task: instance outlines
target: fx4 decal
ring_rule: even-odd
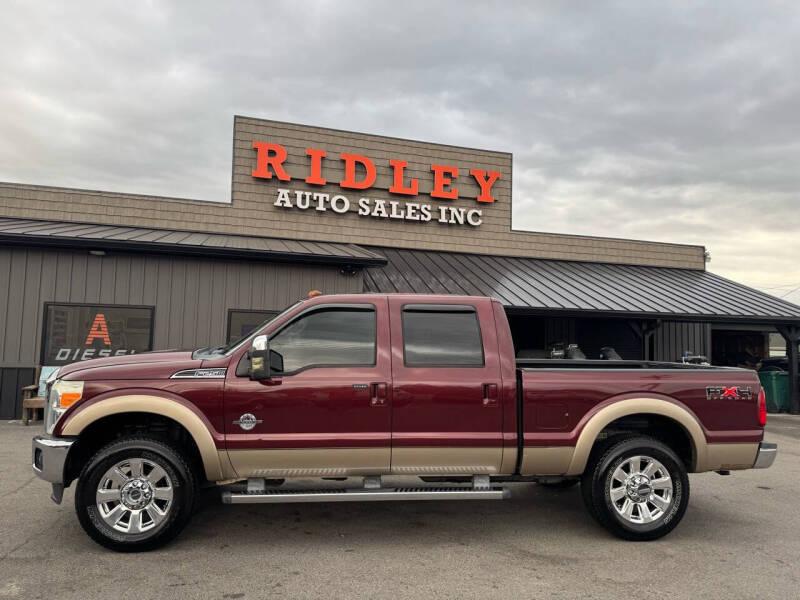
[[[741,400],[751,400],[753,396],[752,389],[749,387],[739,387],[735,386],[731,387],[723,386],[710,386],[706,388],[707,399],[712,400],[724,399]]]

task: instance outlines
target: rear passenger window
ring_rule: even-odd
[[[484,359],[481,335],[477,315],[474,308],[470,306],[438,305],[408,305],[403,308],[402,318],[404,353],[404,364],[410,367],[484,367]]]

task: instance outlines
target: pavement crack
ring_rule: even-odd
[[[15,489],[0,495],[0,498],[4,498],[11,495],[16,493],[27,486],[32,482],[37,479],[37,476],[33,475],[26,481]]]

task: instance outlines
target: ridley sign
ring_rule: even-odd
[[[478,226],[482,223],[482,211],[478,208],[469,209],[445,205],[435,206],[424,203],[365,197],[358,197],[354,204],[346,195],[278,188],[274,206],[304,210],[313,209],[322,212],[330,210],[337,214],[347,214],[354,205],[359,216],[396,219],[424,222],[435,220],[441,223]],[[287,149],[279,144],[254,140],[253,147],[256,151],[256,168],[251,171],[254,178],[270,180],[274,176],[280,181],[289,182],[293,179],[283,166],[287,159]],[[365,190],[374,186],[377,176],[376,164],[367,156],[342,152],[337,159],[344,162],[344,179],[338,181],[338,186],[345,190]],[[459,176],[459,168],[450,165],[430,164],[434,182],[429,192],[431,198],[443,200],[458,200],[459,192],[456,182]],[[418,179],[406,176],[407,161],[390,159],[389,164],[392,171],[392,185],[387,189],[390,193],[400,196],[417,197],[420,192]],[[330,159],[324,149],[306,148],[306,155],[310,160],[309,172],[303,180],[306,185],[321,186],[329,183],[323,174],[323,162]],[[493,203],[492,187],[501,176],[501,172],[470,168],[469,173],[481,191],[475,200],[482,204]],[[357,174],[357,165],[363,173]]]

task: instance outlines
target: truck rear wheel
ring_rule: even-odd
[[[625,439],[610,445],[591,459],[581,482],[584,501],[590,513],[598,522],[615,535],[627,540],[642,541],[658,539],[673,530],[681,520],[687,508],[689,497],[689,481],[686,467],[674,452],[666,445],[650,437],[638,436]]]
[[[179,451],[163,441],[153,438],[136,436],[118,439],[96,453],[83,470],[78,481],[75,498],[77,516],[83,528],[96,542],[115,551],[128,552],[151,550],[163,545],[175,537],[189,521],[194,506],[196,482],[191,469]]]

